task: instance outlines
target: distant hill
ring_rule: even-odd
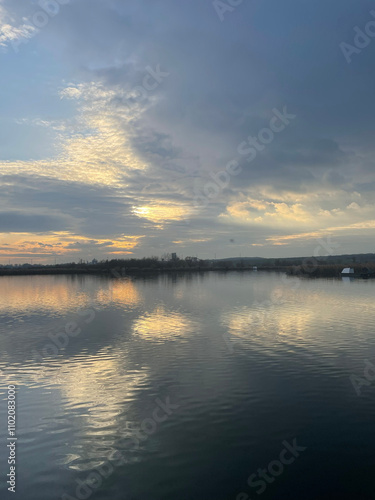
[[[209,259],[213,262],[225,262],[234,264],[241,263],[248,265],[282,266],[299,265],[303,263],[306,259],[315,259],[322,264],[361,264],[375,262],[375,253],[368,253],[364,254],[351,254],[335,255],[312,257],[314,256],[306,257],[296,257],[274,258],[250,257],[236,257],[220,259]]]
[[[265,263],[272,260],[276,260],[274,259],[270,259],[259,257],[230,257],[232,258],[216,259],[209,259],[213,262],[226,262],[237,263],[241,262],[245,263],[249,265],[256,265],[261,263]]]

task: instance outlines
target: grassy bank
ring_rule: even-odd
[[[297,266],[293,266],[287,269],[287,275],[305,276],[318,277],[336,277],[341,276],[341,272],[344,267],[351,267],[354,271],[355,276],[360,276],[364,272],[364,268],[367,268],[371,274],[375,277],[375,263],[370,263],[357,265],[349,264],[345,266],[341,265],[343,264],[337,265],[332,264],[324,265],[315,265],[312,261],[305,264],[307,265]]]

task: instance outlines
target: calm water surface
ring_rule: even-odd
[[[246,500],[250,498],[299,500],[346,499],[374,499],[375,493],[374,474],[375,462],[375,373],[369,369],[375,361],[375,281],[305,280],[272,273],[231,272],[132,279],[108,279],[86,276],[0,277],[0,336],[1,358],[0,447],[1,499],[44,500],[93,498],[99,500]],[[15,495],[6,491],[7,453],[6,389],[9,383],[17,385],[17,491]],[[285,455],[290,463],[282,465],[279,459],[286,442],[292,445],[295,439],[303,451]],[[356,391],[350,376],[367,383]],[[257,477],[265,469],[267,479]]]

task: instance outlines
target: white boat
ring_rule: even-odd
[[[351,277],[349,276],[354,275],[354,269],[352,268],[344,268],[341,273],[342,276],[346,276]]]

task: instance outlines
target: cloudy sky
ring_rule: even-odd
[[[224,0],[0,0],[0,262],[65,262],[79,259],[158,256],[171,252],[205,257],[256,256],[275,257],[374,252],[375,219],[374,117],[375,113],[375,14],[373,1],[325,0]]]

